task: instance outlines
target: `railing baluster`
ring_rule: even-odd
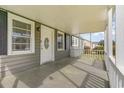
[[[84,49],[83,52],[83,54],[87,57],[93,58],[94,59],[103,60],[104,58],[104,50],[94,50],[88,49]]]

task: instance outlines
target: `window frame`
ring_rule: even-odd
[[[57,51],[64,51],[65,49],[65,33],[58,31],[57,32]],[[63,48],[59,49],[61,48],[58,48],[58,34],[61,34],[63,37]]]
[[[79,45],[79,38],[78,38],[74,36],[72,36],[72,46],[74,47],[78,47]],[[74,40],[74,41],[73,42],[73,40]]]
[[[8,53],[6,54],[10,55],[14,55],[23,54],[35,53],[35,22],[32,21],[22,17],[16,15],[11,13],[8,13],[8,51],[7,49]],[[13,34],[12,36],[13,30],[13,20],[16,20],[24,23],[29,24],[31,25],[31,29],[30,44],[30,49],[28,50],[15,51],[15,49],[13,52],[12,46],[13,42],[12,44],[12,38]]]

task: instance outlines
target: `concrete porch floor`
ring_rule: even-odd
[[[47,63],[43,65],[30,69],[26,71],[11,75],[12,76],[7,76],[3,78],[0,79],[0,87],[13,88],[21,87],[22,88],[59,88],[86,88],[84,87],[93,88],[102,88],[109,87],[109,83],[107,73],[104,68],[103,63],[104,62],[95,61],[91,58],[81,57],[80,59],[70,58],[66,58],[58,61]]]

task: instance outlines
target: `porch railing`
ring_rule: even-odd
[[[102,59],[103,61],[104,57],[104,50],[94,50],[88,49],[84,49],[83,51],[83,55],[95,58],[100,59]]]
[[[71,49],[70,53],[71,57],[79,57],[83,55],[83,56],[96,58],[99,59],[104,59],[104,50],[98,50],[84,49]]]
[[[105,62],[108,73],[110,83],[110,87],[115,88],[124,88],[124,76],[119,70],[109,57],[105,54]]]

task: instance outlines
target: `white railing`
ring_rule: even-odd
[[[119,70],[111,59],[105,54],[104,55],[104,50],[94,50],[86,49],[88,50],[84,49],[86,50],[80,49],[71,49],[71,54],[73,57],[77,57],[83,55],[87,57],[92,57],[97,59],[101,59],[105,61],[105,63],[108,74],[110,85],[110,87],[115,88],[124,88],[124,76]]]
[[[78,49],[74,48],[76,49],[71,49],[70,52],[70,56],[73,57],[80,57],[82,55],[89,57],[100,58],[104,59],[104,50],[98,50],[84,49]]]
[[[104,59],[104,50],[94,50],[88,49],[84,49],[83,51],[83,55],[96,58],[99,59],[97,58]]]
[[[112,61],[105,53],[105,62],[108,73],[110,85],[110,87],[115,88],[124,88],[124,76],[123,75]]]

